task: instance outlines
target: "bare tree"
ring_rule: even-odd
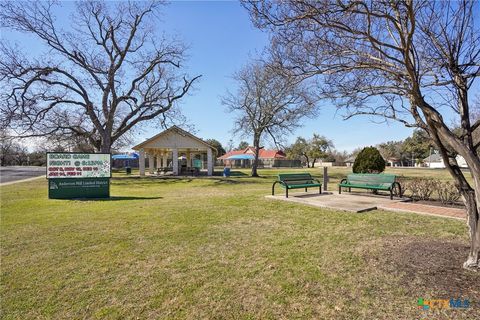
[[[162,121],[175,111],[174,105],[186,95],[195,80],[200,77],[189,78],[182,70],[186,47],[181,43],[156,36],[154,27],[155,17],[161,2],[118,2],[114,4],[103,2],[78,2],[71,17],[71,26],[67,31],[56,26],[55,2],[15,2],[11,1],[0,4],[0,19],[2,27],[31,35],[46,50],[41,56],[33,57],[21,54],[20,49],[2,40],[0,51],[0,82],[3,89],[1,95],[2,126],[14,129],[21,136],[47,136],[53,134],[77,136],[87,140],[98,151],[109,152],[113,144],[131,130],[148,121]]]
[[[10,164],[8,157],[15,152],[12,150],[16,148],[14,140],[7,134],[6,130],[2,129],[1,131],[0,129],[0,166],[6,166]]]
[[[6,130],[0,128],[0,166],[19,165],[28,164],[27,152],[27,148],[16,141],[16,139],[11,137]]]
[[[246,66],[232,76],[238,82],[238,89],[236,93],[227,92],[222,101],[229,111],[237,114],[234,130],[253,136],[253,145],[255,149],[255,157],[252,167],[252,176],[258,176],[257,170],[260,145],[262,139],[269,137],[278,145],[278,141],[284,134],[289,133],[300,126],[300,120],[306,116],[313,116],[316,110],[317,100],[307,89],[306,85],[300,83],[292,77],[281,75],[267,64],[259,61]]]
[[[305,78],[317,76],[321,82],[319,89],[322,94],[333,99],[339,106],[345,108],[347,118],[356,115],[372,115],[399,121],[409,127],[417,127],[426,131],[437,146],[446,165],[464,199],[468,214],[468,225],[470,232],[471,248],[464,268],[479,268],[480,234],[480,161],[477,149],[479,142],[473,138],[480,129],[480,120],[472,121],[469,94],[475,87],[474,81],[479,74],[480,62],[480,31],[475,23],[474,11],[478,12],[478,2],[470,1],[342,1],[266,1],[258,2],[253,0],[243,2],[257,27],[269,29],[272,33],[273,51],[282,67]],[[473,182],[469,182],[455,160],[457,155],[462,155],[469,167]],[[452,113],[456,116],[460,129],[458,134],[447,124]]]

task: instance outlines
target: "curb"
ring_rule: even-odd
[[[42,178],[45,178],[45,175],[41,175],[36,177],[28,178],[20,180],[13,181],[2,183],[0,183],[0,186],[5,186],[14,184],[24,182],[35,180]]]

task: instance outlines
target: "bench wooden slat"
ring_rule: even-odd
[[[303,173],[305,174],[280,174],[279,173],[278,178],[280,181],[289,180],[311,180],[313,179],[311,175],[307,173]]]
[[[342,180],[342,181],[339,185],[339,193],[341,193],[341,187],[358,188],[378,190],[383,190],[390,191],[390,195],[393,200],[393,190],[396,183],[400,187],[396,181],[396,176],[391,174],[349,174],[346,179]]]
[[[390,190],[390,186],[386,187],[387,186],[377,185],[364,185],[346,184],[340,184],[341,187],[354,188],[372,189],[384,190],[386,191]]]
[[[286,189],[286,197],[288,197],[288,189],[306,188],[306,192],[310,187],[319,187],[319,191],[321,194],[321,188],[322,184],[318,180],[314,178],[308,173],[288,173],[278,175],[278,180],[273,183],[272,188],[272,195],[274,195],[274,188],[276,183],[280,183],[282,188]]]

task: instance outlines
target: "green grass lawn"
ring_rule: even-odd
[[[43,179],[1,187],[1,317],[5,319],[57,318],[92,319],[193,319],[204,318],[227,319],[290,319],[294,318],[347,319],[412,319],[425,317],[471,319],[480,317],[480,275],[462,270],[461,265],[467,254],[468,244],[466,224],[460,221],[416,215],[377,211],[355,214],[315,208],[263,198],[269,193],[275,170],[260,170],[261,178],[249,178],[245,170],[230,178],[171,179],[129,178],[119,173],[112,181],[110,200],[47,200],[47,183]],[[472,306],[465,310],[422,311],[417,308],[417,298],[434,299],[461,297],[470,299]],[[346,173],[345,169],[331,168],[331,188]],[[404,175],[426,175],[421,172],[403,170]],[[448,179],[447,175],[441,170],[430,172]],[[322,174],[320,169],[309,169],[314,173]]]

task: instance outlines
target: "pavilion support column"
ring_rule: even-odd
[[[179,174],[178,165],[178,150],[179,149],[175,148],[172,151],[172,161],[173,173],[174,175],[178,175]]]
[[[191,168],[192,167],[191,162],[191,153],[188,149],[186,153],[187,168]]]
[[[157,154],[156,157],[156,168],[159,169],[162,167],[161,162],[162,158],[161,154]]]
[[[207,151],[207,172],[208,176],[212,176],[213,174],[213,162],[212,149],[208,148]]]
[[[140,149],[139,154],[139,170],[140,176],[145,176],[145,153],[144,149]]]
[[[154,155],[151,153],[148,154],[149,162],[149,173],[152,174],[154,173]]]
[[[166,168],[167,166],[168,168],[168,152],[165,152],[163,155],[163,160],[162,167]]]

